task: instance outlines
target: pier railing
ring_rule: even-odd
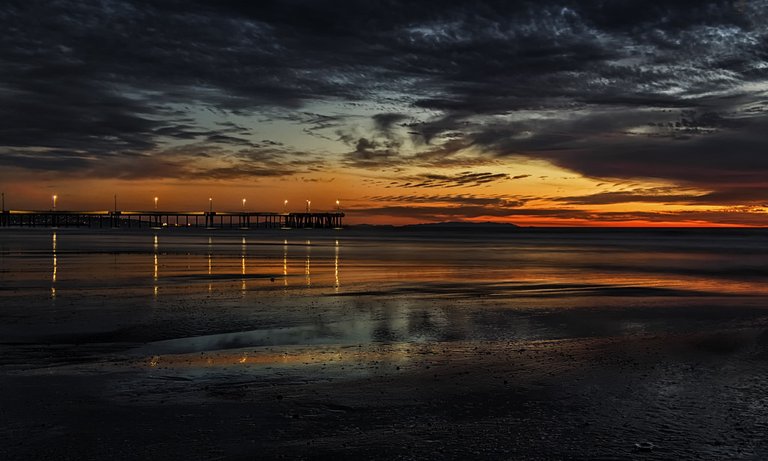
[[[191,227],[206,228],[239,228],[243,229],[260,228],[342,228],[343,212],[290,213],[256,212],[176,211],[64,211],[54,210],[42,211],[20,210],[6,210],[0,213],[0,227],[66,227],[133,228]]]

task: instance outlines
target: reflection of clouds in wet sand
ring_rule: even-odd
[[[140,447],[154,431],[159,441],[146,455],[197,457],[195,437],[210,437],[212,454],[221,451],[220,440],[230,441],[237,458],[251,456],[256,451],[247,441],[256,436],[258,456],[269,459],[314,457],[347,459],[350,451],[355,459],[442,459],[446,453],[466,454],[468,447],[485,459],[529,459],[533,452],[548,459],[571,459],[576,452],[582,459],[689,458],[691,452],[705,459],[761,458],[765,416],[763,343],[755,343],[762,331],[753,331],[732,348],[710,353],[701,346],[720,347],[709,334],[565,340],[496,342],[476,341],[350,345],[264,347],[189,354],[151,354],[67,366],[64,378],[60,366],[23,372],[37,384],[22,390],[26,401],[9,392],[4,407],[32,432],[18,432],[19,447],[31,433],[49,453],[62,449],[73,458],[77,449],[67,443],[71,433],[94,429],[92,419],[75,417],[85,414],[111,422],[107,432],[98,434],[117,445]],[[634,451],[637,442],[652,441],[658,449],[644,454]],[[57,438],[39,424],[42,417],[50,426],[65,428]],[[35,445],[28,459],[45,457]],[[722,339],[744,337],[742,330]],[[101,386],[94,397],[92,381]],[[78,389],[64,390],[74,382]]]
[[[263,350],[233,351],[218,351],[206,353],[155,355],[139,361],[151,368],[162,366],[177,368],[200,367],[226,367],[244,365],[296,365],[301,366],[335,362],[336,364],[377,360],[397,361],[404,362],[412,352],[412,348],[404,344],[386,346],[386,350],[361,350],[356,347],[334,348],[319,347],[310,349],[304,348],[286,348],[282,351]]]
[[[310,269],[311,263],[311,241],[307,240],[305,243],[306,249],[305,272],[305,279],[307,287],[311,287],[311,267]]]
[[[57,250],[57,233],[53,231],[52,238],[52,271],[51,282],[52,280],[51,289],[51,298],[56,299],[56,289],[55,285],[57,280],[58,271]]]
[[[340,347],[376,343],[424,343],[469,337],[469,333],[463,330],[474,326],[466,314],[447,312],[445,308],[424,308],[399,300],[373,306],[358,307],[348,302],[317,305],[317,315],[293,319],[300,324],[291,327],[258,329],[217,334],[193,336],[149,343],[139,349],[138,353],[163,354],[177,354],[207,352],[252,347],[276,347],[306,345],[336,345]],[[284,322],[294,322],[285,317]]]

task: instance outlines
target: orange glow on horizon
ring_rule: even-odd
[[[508,218],[480,217],[461,220],[445,220],[452,222],[493,223],[505,223],[512,224],[522,227],[546,227],[555,228],[559,227],[608,228],[711,228],[715,227],[724,228],[758,228],[766,226],[757,224],[747,224],[725,223],[705,221],[655,221],[638,219],[621,221],[609,220],[599,220],[552,218],[537,218],[520,217]],[[347,214],[345,223],[352,225],[361,224],[401,226],[436,222],[413,218],[376,216],[370,218],[356,216],[354,212]]]
[[[757,205],[740,210],[738,205],[724,206],[665,203],[661,200],[588,205],[584,202],[568,202],[571,198],[638,190],[668,190],[670,194],[678,193],[673,185],[661,183],[614,183],[576,176],[550,165],[533,164],[524,166],[536,174],[512,180],[515,168],[499,166],[499,171],[507,171],[510,179],[486,184],[437,187],[412,187],[405,183],[411,172],[397,173],[405,179],[389,178],[375,179],[373,173],[366,175],[352,172],[315,174],[305,177],[242,179],[227,181],[139,180],[135,181],[84,179],[37,181],[37,185],[24,181],[8,181],[4,189],[6,209],[23,210],[47,210],[55,203],[57,210],[109,210],[114,208],[114,197],[119,195],[118,209],[142,211],[160,208],[159,197],[163,198],[162,209],[170,211],[200,211],[237,212],[247,210],[257,212],[345,212],[344,224],[402,225],[445,221],[506,222],[525,227],[760,227],[768,225],[768,213]],[[686,188],[683,192],[694,195],[707,193]]]

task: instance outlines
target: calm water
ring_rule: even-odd
[[[768,293],[768,233],[760,230],[635,231],[605,230],[525,230],[503,234],[498,232],[446,234],[364,230],[322,231],[159,231],[2,230],[0,237],[0,342],[18,344],[109,344],[116,348],[142,348],[154,352],[186,352],[269,345],[342,344],[471,340],[509,340],[614,335],[735,326],[762,321]]]

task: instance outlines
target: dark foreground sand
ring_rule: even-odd
[[[1,459],[568,459],[767,459],[768,451],[768,329],[762,326],[694,334],[636,335],[609,338],[532,342],[467,342],[264,348],[253,348],[169,356],[112,356],[107,352],[60,346],[3,347],[5,370],[0,377]],[[14,363],[36,357],[43,366],[32,371]],[[651,450],[636,447],[638,443],[654,444]]]

